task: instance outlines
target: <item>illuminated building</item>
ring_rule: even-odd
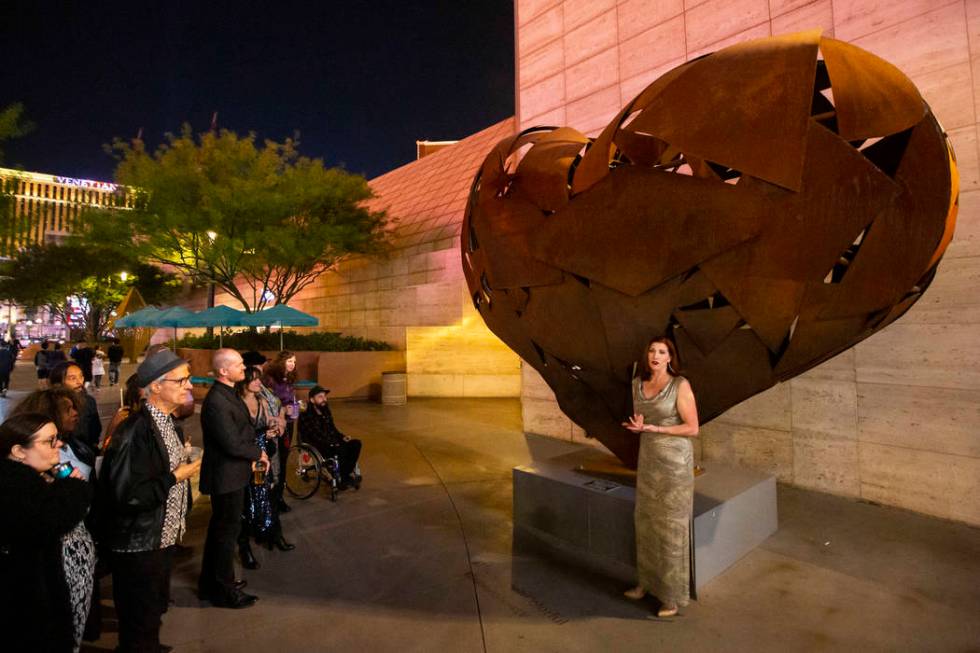
[[[123,188],[113,183],[0,168],[0,187],[7,205],[3,207],[2,231],[0,235],[0,258],[10,258],[20,249],[31,244],[56,240],[65,236],[71,231],[82,209],[90,207],[127,208],[133,199]]]
[[[125,188],[114,183],[0,168],[0,260],[12,258],[18,251],[29,245],[60,240],[72,231],[82,210],[86,208],[130,208],[133,197]],[[5,332],[9,325],[15,325],[15,333],[22,338],[64,337],[66,327],[41,311],[28,314],[21,307],[8,303],[0,317]]]

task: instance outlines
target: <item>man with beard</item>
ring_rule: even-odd
[[[80,439],[93,450],[99,450],[102,428],[96,400],[87,393],[84,388],[85,381],[83,371],[75,361],[64,361],[51,369],[49,380],[51,387],[63,387],[75,393],[78,398],[78,404],[81,405],[78,425],[74,431],[73,436]]]
[[[268,455],[256,445],[254,427],[248,409],[235,390],[235,384],[244,379],[245,366],[241,356],[236,350],[224,348],[216,351],[211,360],[216,379],[202,405],[201,416],[204,452],[200,483],[200,493],[210,495],[212,511],[207,533],[198,588],[200,598],[216,606],[237,609],[250,607],[258,598],[240,591],[244,583],[236,583],[234,576],[234,557],[241,526],[241,514],[245,499],[245,489],[250,481],[257,462],[262,462],[268,470]]]
[[[339,486],[344,490],[350,482],[354,480],[354,471],[360,454],[362,442],[344,434],[336,427],[327,400],[328,390],[318,385],[312,388],[309,393],[309,404],[307,410],[299,416],[299,430],[301,441],[313,445],[325,458],[337,453],[340,473]]]

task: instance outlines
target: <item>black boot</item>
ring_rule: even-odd
[[[246,569],[254,570],[259,569],[260,565],[254,556],[250,546],[249,542],[245,541],[246,542],[239,542],[239,550],[242,566]]]
[[[275,546],[281,551],[290,551],[295,549],[295,545],[286,541],[281,533],[280,533],[274,542]]]
[[[292,509],[285,502],[281,497],[278,501],[277,508],[278,512],[283,513],[289,513]]]

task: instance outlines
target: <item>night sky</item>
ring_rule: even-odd
[[[304,1],[236,2],[171,0],[167,2],[67,2],[0,0],[0,107],[19,100],[37,129],[26,137],[3,143],[3,166],[83,178],[111,180],[115,162],[101,147],[115,137],[132,138],[142,127],[144,140],[153,147],[187,121],[198,132],[209,128],[213,112],[218,111],[218,127],[278,140],[300,133],[300,152],[372,178],[415,159],[415,139],[447,140],[461,138],[514,114],[513,2],[507,1]]]

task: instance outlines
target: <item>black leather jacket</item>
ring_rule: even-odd
[[[100,480],[100,494],[105,510],[102,532],[103,543],[113,550],[136,551],[154,550],[160,547],[168,492],[177,482],[170,468],[169,457],[161,436],[150,413],[145,408],[132,414],[117,428],[102,464]]]

